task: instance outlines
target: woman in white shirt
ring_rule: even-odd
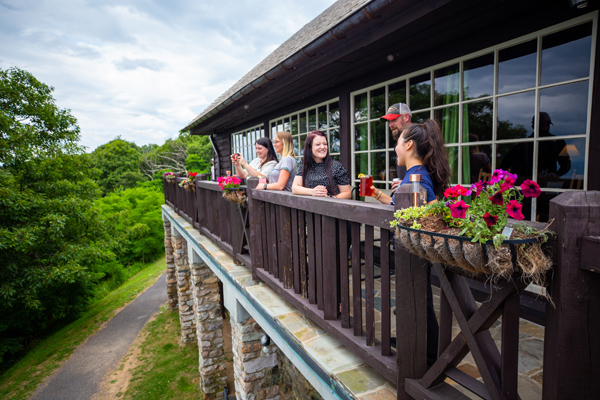
[[[277,166],[278,162],[277,155],[271,141],[268,137],[261,137],[255,143],[256,153],[258,157],[248,163],[241,154],[235,154],[231,155],[232,164],[236,167],[238,178],[244,179],[250,176],[257,176],[268,177],[272,170]]]

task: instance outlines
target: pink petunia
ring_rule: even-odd
[[[466,213],[470,206],[465,203],[465,202],[461,200],[450,205],[451,215],[454,218],[464,218],[466,217]]]
[[[487,212],[482,216],[488,227],[488,228],[496,224],[498,220],[498,216],[491,215],[489,212]]]
[[[500,186],[500,191],[503,192],[512,188],[514,185],[516,181],[511,177],[507,177],[504,181]]]
[[[493,203],[492,204],[498,205],[502,205],[504,201],[503,198],[502,192],[497,192],[497,193],[490,197],[489,196],[489,200]]]
[[[485,184],[483,181],[478,181],[472,185],[472,187],[474,186],[476,190],[476,196],[478,197],[483,190],[484,190]]]
[[[498,169],[493,172],[491,177],[490,179],[490,183],[494,184],[505,178],[507,172],[501,169]]]
[[[507,212],[510,217],[515,219],[518,220],[522,220],[524,219],[524,215],[522,213],[522,206],[519,202],[515,200],[511,200],[507,205],[506,208]]]
[[[456,191],[455,191],[454,187],[448,187],[444,192],[444,197],[447,198],[457,197]]]
[[[527,197],[535,198],[541,195],[542,191],[537,183],[531,180],[525,180],[521,185],[521,189],[523,193],[524,196]]]

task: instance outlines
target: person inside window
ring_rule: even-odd
[[[259,176],[268,177],[271,172],[278,164],[277,155],[271,141],[268,137],[262,137],[255,142],[255,146],[257,157],[249,163],[244,158],[241,154],[237,153],[230,156],[233,164],[236,168],[238,177],[244,179],[250,176]]]
[[[298,173],[294,181],[292,188],[292,193],[300,195],[310,195],[320,197],[326,196],[344,199],[351,199],[351,193],[350,181],[347,169],[338,161],[331,158],[328,149],[328,144],[326,135],[320,131],[312,131],[307,138],[305,144],[302,164],[298,168]]]
[[[296,175],[296,162],[294,152],[293,141],[291,133],[284,131],[276,133],[273,143],[276,152],[281,156],[281,160],[270,173],[268,177],[268,183],[258,185],[255,189],[262,190],[269,190],[292,191],[292,184]]]
[[[398,139],[395,149],[397,156],[397,164],[406,166],[407,172],[401,184],[409,183],[410,174],[422,174],[421,185],[427,192],[427,203],[435,202],[437,198],[443,198],[444,191],[449,186],[450,174],[450,168],[442,134],[437,121],[429,120],[422,124],[414,124],[404,130]],[[394,204],[394,199],[372,186],[373,197],[385,204]]]

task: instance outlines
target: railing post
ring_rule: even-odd
[[[173,199],[173,205],[176,213],[179,213],[181,205],[179,200],[182,198],[179,188],[180,190],[178,179],[182,177],[183,173],[175,173],[175,180],[173,193],[174,195],[172,201]]]
[[[600,392],[600,342],[596,336],[600,331],[600,274],[582,266],[581,262],[586,256],[582,243],[586,241],[585,237],[600,236],[600,192],[594,191],[564,192],[550,202],[550,218],[556,219],[552,227],[557,235],[557,244],[554,259],[556,264],[550,285],[550,293],[555,306],[547,304],[545,329],[544,356],[543,399],[581,399],[596,398]],[[600,264],[596,256],[596,265]]]
[[[254,188],[258,185],[259,179],[258,177],[249,177],[247,180],[247,189],[246,193],[248,200],[249,226],[250,226],[250,239],[249,247],[252,266],[252,276],[254,281],[259,281],[256,271],[257,268],[263,268],[261,229],[264,223],[265,222],[260,220],[260,204],[253,199],[253,194]]]
[[[397,366],[398,370],[397,379],[397,389],[398,399],[412,399],[405,391],[405,379],[419,379],[425,374],[427,365],[427,274],[426,261],[404,250],[401,245],[395,245],[396,286],[396,304]],[[411,207],[411,200],[410,185],[403,185],[398,188],[395,194],[395,210]]]

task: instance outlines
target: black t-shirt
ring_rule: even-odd
[[[329,180],[323,163],[313,163],[312,168],[307,171],[307,175],[304,179],[304,187],[312,189],[320,185],[327,187],[328,195],[336,195],[340,192],[338,187],[343,185],[350,185],[350,180],[348,172],[344,166],[338,160],[332,160],[331,165],[331,171],[334,184],[337,186],[334,190],[330,187]],[[302,176],[303,163],[301,161],[298,165],[298,169],[297,176]]]

